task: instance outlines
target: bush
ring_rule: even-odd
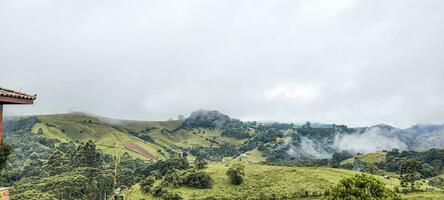
[[[198,169],[202,169],[206,167],[208,163],[205,159],[198,157],[197,157],[194,162],[195,167]]]
[[[9,157],[12,152],[12,150],[13,150],[11,145],[5,144],[0,144],[0,172],[4,168]]]
[[[434,187],[444,187],[444,179],[440,177],[434,177],[429,180],[429,185],[433,186]]]
[[[244,166],[240,165],[236,165],[228,169],[227,173],[226,174],[230,183],[234,185],[239,185],[243,182],[244,170]]]
[[[186,176],[183,181],[183,184],[190,187],[201,188],[210,188],[212,184],[212,180],[210,176],[205,172],[201,171],[191,171],[186,174]]]
[[[162,175],[159,170],[155,170],[151,172],[150,175],[152,176],[157,180],[161,179],[162,177]]]
[[[153,185],[155,181],[155,178],[153,176],[149,176],[147,177],[140,182],[140,187],[142,191],[142,192],[146,193],[150,192],[151,188]]]
[[[330,188],[325,191],[322,197],[323,200],[337,200],[348,199],[371,200],[377,199],[392,200],[401,200],[400,196],[392,190],[385,187],[385,183],[381,181],[370,175],[364,174],[357,174],[356,176],[341,179],[338,184]]]
[[[166,187],[174,187],[176,188],[180,186],[181,182],[181,178],[178,171],[176,170],[170,170],[164,177],[161,184]]]
[[[151,191],[152,196],[157,197],[158,197],[162,196],[165,191],[166,193],[166,189],[160,185],[156,185],[158,186],[153,187]]]
[[[173,158],[163,161],[162,160],[158,161],[155,163],[150,165],[145,168],[144,173],[145,175],[149,175],[152,173],[151,172],[159,170],[160,174],[165,175],[168,171],[173,170],[184,170],[190,168],[188,160],[185,158],[179,157],[177,158]]]
[[[163,192],[162,197],[162,199],[167,200],[180,200],[184,199],[178,194],[173,192],[168,191],[164,191],[166,192]]]

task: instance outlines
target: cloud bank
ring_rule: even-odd
[[[242,120],[266,120],[299,122],[312,121],[360,126],[383,122],[403,127],[420,122],[441,123],[444,118],[444,69],[443,65],[444,33],[444,1],[364,1],[345,0],[335,1],[303,1],[295,0],[273,1],[153,1],[149,0],[119,1],[79,1],[0,1],[0,86],[39,94],[36,104],[29,107],[5,108],[6,114],[35,114],[76,111],[82,111],[108,117],[147,120],[162,120],[188,114],[197,109],[215,109]]]
[[[402,150],[407,150],[408,146],[404,142],[398,138],[389,136],[383,131],[379,128],[373,127],[362,133],[356,133],[347,135],[345,134],[339,134],[335,136],[334,145],[333,143],[334,148],[340,151],[346,151],[363,153],[367,153],[385,150],[391,150],[395,148]]]

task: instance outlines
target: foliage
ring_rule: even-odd
[[[93,141],[89,140],[88,142],[84,143],[82,142],[78,147],[73,159],[74,159],[74,165],[77,167],[97,167],[101,165],[102,163],[101,156],[100,158],[100,153],[96,150],[96,146]]]
[[[174,158],[168,159],[164,161],[162,160],[158,161],[155,163],[147,166],[144,170],[144,174],[147,176],[151,174],[151,172],[155,171],[159,171],[161,173],[159,174],[165,175],[168,171],[177,169],[178,170],[184,170],[189,168],[190,167],[189,163],[187,159],[182,157],[178,157]]]
[[[114,176],[117,180],[116,185],[130,186],[138,182],[143,175],[144,161],[133,159],[127,155],[122,156],[120,164],[117,167],[117,175],[114,174],[114,163],[110,156],[105,155],[95,148],[95,144],[91,141],[81,144],[77,144],[72,141],[54,143],[56,140],[49,140],[43,135],[30,132],[31,127],[38,121],[32,117],[15,120],[6,120],[5,139],[15,147],[8,161],[3,175],[0,179],[0,183],[6,185],[12,185],[14,189],[11,191],[12,199],[102,199],[110,197],[116,186],[114,184]]]
[[[323,195],[321,199],[328,200],[372,200],[377,199],[392,200],[396,200],[401,199],[400,196],[393,191],[387,188],[386,187],[385,183],[369,175],[363,174],[358,174],[354,176],[340,180],[338,184],[326,190]]]
[[[12,196],[16,199],[31,200],[56,200],[56,199],[55,195],[48,193],[42,192],[32,189],[25,191],[19,194]]]
[[[42,178],[27,178],[22,180],[14,185],[14,189],[12,193],[15,200],[15,195],[19,196],[29,190],[34,190],[39,191],[42,193],[47,193],[52,194],[59,199],[81,199],[87,196],[95,198],[88,198],[91,199],[101,199],[106,194],[111,194],[112,188],[112,178],[111,174],[94,168],[77,168],[77,169],[54,176]],[[96,190],[90,190],[94,188]]]
[[[400,172],[402,165],[410,160],[415,160],[422,166],[421,173],[425,178],[434,176],[440,173],[443,168],[444,153],[444,149],[432,149],[425,151],[421,152],[411,151],[403,151],[401,152],[397,149],[393,149],[392,151],[388,151],[386,155],[384,162],[378,163],[377,166],[379,168],[391,172]]]
[[[207,128],[222,128],[226,123],[230,121],[230,119],[228,116],[221,113],[217,111],[211,111],[200,110],[192,112],[191,116],[186,119],[182,124],[182,128],[196,128],[200,127]]]
[[[331,165],[335,167],[338,167],[341,162],[345,160],[353,157],[354,155],[351,153],[347,151],[342,151],[340,152],[335,152],[332,156],[331,161]]]
[[[70,168],[69,166],[70,162],[66,157],[61,151],[55,150],[57,151],[54,151],[46,162],[42,169],[43,173],[43,176],[52,176],[60,174],[69,170]]]
[[[222,144],[222,145],[215,147],[209,147],[211,148],[205,147],[193,147],[190,151],[191,155],[198,157],[207,159],[215,161],[219,161],[220,160],[224,157],[235,157],[239,155],[240,154],[239,152],[233,144]]]
[[[151,191],[152,196],[157,197],[163,196],[161,195],[166,192],[166,188],[164,188],[164,187],[160,185],[157,185],[153,187]]]
[[[347,170],[324,167],[310,167],[276,166],[262,164],[244,163],[246,173],[243,177],[243,183],[239,185],[232,185],[227,179],[226,171],[232,166],[220,162],[218,163],[210,163],[205,170],[200,170],[210,174],[212,181],[212,186],[208,189],[203,189],[187,187],[169,188],[171,191],[176,192],[184,199],[315,199],[319,198],[324,189],[334,184],[338,183],[341,178],[355,175],[357,172]],[[137,184],[125,193],[127,199],[152,199],[151,195],[143,194]],[[390,187],[399,186],[399,180],[394,178],[385,180],[382,176],[377,178],[387,183]]]
[[[248,128],[244,123],[239,120],[230,120],[230,122],[226,123],[222,129],[222,134],[223,136],[232,137],[240,139],[248,138],[250,135],[248,132]]]
[[[162,195],[162,199],[167,200],[180,200],[184,199],[178,194],[173,192],[164,192]]]
[[[164,176],[161,184],[165,187],[171,187],[176,188],[180,186],[182,182],[181,176],[179,171],[175,169],[168,171]]]
[[[431,186],[440,188],[444,187],[444,179],[440,177],[434,177],[429,180],[429,185],[431,185]]]
[[[0,143],[0,171],[2,171],[6,165],[6,160],[7,162],[8,158],[12,152],[12,146],[7,144],[2,143],[1,145]]]
[[[411,189],[415,190],[415,181],[419,180],[422,176],[421,171],[422,173],[422,167],[421,163],[416,160],[408,160],[402,164],[400,172],[400,176],[401,184],[403,185],[409,183],[410,183]]]
[[[239,164],[231,167],[227,170],[226,174],[230,183],[234,185],[239,185],[243,182],[244,170],[244,166]]]
[[[183,182],[184,185],[189,187],[200,188],[210,188],[212,184],[212,180],[210,176],[210,175],[205,172],[201,171],[192,170],[188,172],[185,175]]]
[[[140,132],[129,131],[128,133],[131,135],[132,135],[143,140],[151,143],[155,143],[154,139],[147,134]]]
[[[140,187],[142,191],[142,192],[147,193],[151,191],[151,188],[155,182],[156,179],[152,176],[149,176],[147,177],[141,181],[140,181],[139,185],[140,183]]]
[[[194,164],[195,168],[200,169],[202,169],[206,167],[208,163],[204,158],[197,157],[194,162]]]

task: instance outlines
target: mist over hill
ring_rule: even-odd
[[[185,119],[161,121],[143,121],[121,120],[81,113],[73,113],[19,117],[8,117],[5,121],[4,141],[16,148],[6,168],[8,170],[0,181],[4,184],[13,184],[22,189],[30,177],[43,176],[40,172],[58,151],[68,157],[75,157],[75,147],[86,144],[95,145],[104,168],[112,166],[112,158],[119,157],[125,160],[121,166],[125,173],[121,175],[127,181],[122,184],[128,187],[139,181],[143,177],[149,175],[147,169],[143,167],[147,163],[155,163],[188,155],[194,158],[198,157],[216,163],[223,162],[227,163],[240,162],[279,165],[314,166],[333,166],[359,170],[368,169],[368,165],[361,166],[362,163],[350,161],[353,166],[339,164],[343,160],[364,154],[384,151],[395,152],[410,150],[422,151],[433,148],[444,148],[444,126],[435,124],[422,124],[403,129],[382,124],[366,127],[347,127],[346,125],[311,123],[300,124],[272,122],[242,121],[231,117],[218,111],[198,110]],[[397,170],[387,163],[380,169]],[[88,177],[81,170],[76,175]],[[15,194],[20,195],[26,190],[17,190]],[[377,153],[382,160],[386,153]],[[346,155],[337,162],[338,155]],[[45,185],[51,178],[42,180]],[[58,191],[47,190],[53,195]],[[102,190],[107,192],[109,188],[104,186]]]
[[[183,137],[183,134],[193,134],[199,129],[208,129],[218,133],[218,136],[209,136],[209,132],[201,138],[213,145],[232,144],[234,140],[239,140],[236,145],[240,148],[240,152],[257,148],[261,149],[271,155],[273,151],[283,151],[290,157],[323,158],[328,158],[335,152],[347,151],[357,153],[367,153],[392,149],[421,151],[433,148],[444,148],[444,124],[419,124],[403,129],[384,124],[379,124],[366,127],[348,127],[344,125],[313,123],[308,122],[302,125],[298,125],[293,123],[263,122],[252,121],[246,122],[234,118],[215,110],[196,110],[183,120],[178,120],[159,122],[151,122],[124,120],[115,119],[88,114],[76,113],[57,115],[52,115],[37,117],[40,123],[50,127],[66,131],[48,131],[54,136],[64,135],[69,139],[80,139],[94,124],[109,127],[113,130],[147,142],[148,145],[157,146],[166,152],[174,146],[176,142],[169,144],[161,144],[168,140],[175,141],[174,137]],[[195,143],[183,147],[198,147],[207,145]],[[6,124],[6,134],[8,133],[9,121],[17,119],[9,117]],[[78,132],[69,136],[72,131]],[[161,139],[162,135],[169,137]],[[72,125],[76,124],[74,131]],[[217,138],[221,139],[218,143]],[[64,128],[61,126],[69,126]]]

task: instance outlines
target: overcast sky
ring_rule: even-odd
[[[2,0],[0,4],[0,86],[39,95],[34,106],[7,106],[5,112],[10,115],[82,111],[110,117],[146,120],[159,120],[174,118],[179,114],[189,115],[195,109],[215,109],[234,117],[247,120],[294,122],[298,123],[308,121],[343,124],[357,126],[384,123],[405,127],[415,123],[444,123],[444,1],[347,1],[262,1],[258,0],[244,1],[184,1],[152,0],[112,1]]]

